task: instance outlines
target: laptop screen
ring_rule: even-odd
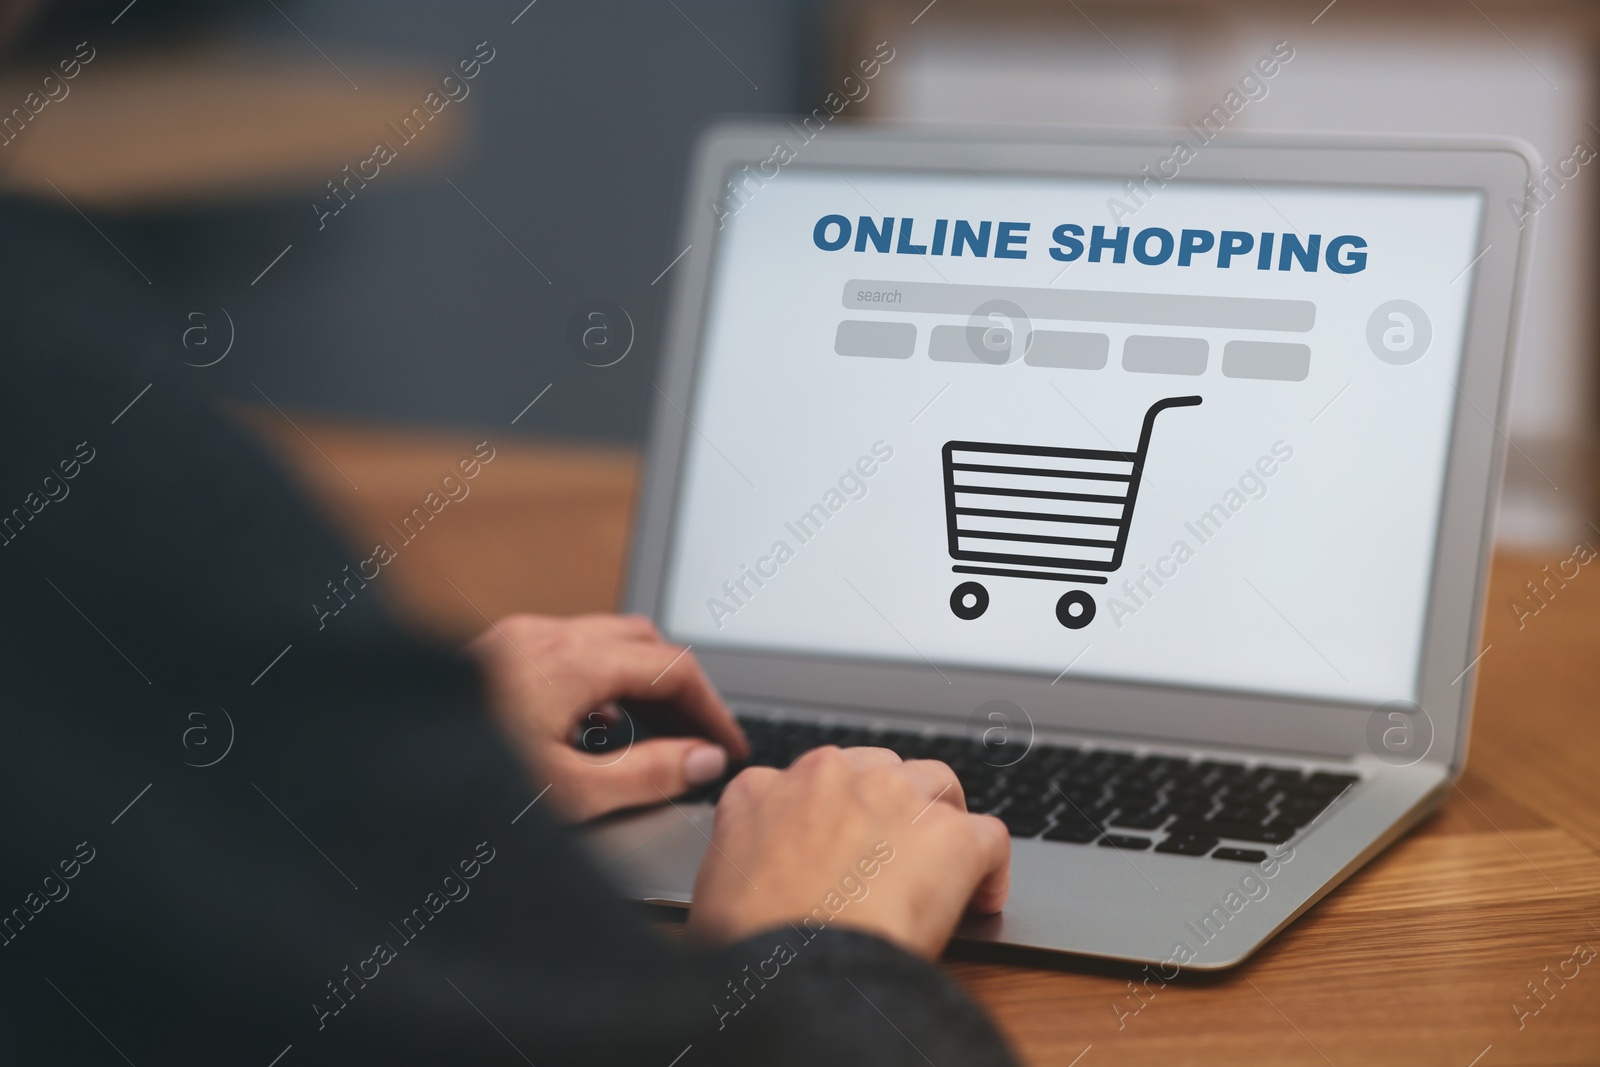
[[[722,212],[675,514],[661,617],[675,639],[717,647],[1176,685],[1365,704],[1415,697],[1424,622],[1482,201],[1481,193],[1249,183],[1171,183],[792,168],[728,201]]]

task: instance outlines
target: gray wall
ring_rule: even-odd
[[[476,131],[469,151],[434,178],[374,182],[320,233],[311,205],[321,187],[276,203],[163,219],[144,234],[159,265],[184,277],[177,289],[195,306],[224,305],[238,322],[237,350],[209,373],[225,397],[260,402],[254,383],[282,407],[413,423],[505,425],[549,382],[554,387],[516,428],[531,434],[635,441],[641,435],[650,398],[666,282],[650,284],[677,253],[678,199],[687,147],[695,129],[717,113],[792,112],[810,95],[819,56],[819,5],[809,0],[674,0],[626,0],[540,0],[512,25],[526,0],[278,2],[333,62],[403,56],[440,75],[485,39],[498,51],[457,107],[470,111]],[[629,311],[639,338],[625,361],[603,369],[583,364],[563,338],[575,307],[594,298],[613,301]],[[236,37],[308,50],[313,47],[268,5],[228,29]],[[253,288],[247,281],[290,242],[295,248]],[[447,175],[504,234],[504,238],[443,180]],[[551,279],[548,284],[507,242],[507,237]]]

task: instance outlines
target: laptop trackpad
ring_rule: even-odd
[[[584,829],[582,836],[585,844],[606,876],[629,898],[664,903],[688,903],[701,857],[707,849],[715,812],[711,805],[680,803],[608,819]]]

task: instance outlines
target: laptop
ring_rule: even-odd
[[[1525,145],[1502,141],[1408,141],[1094,133],[859,126],[815,132],[779,122],[739,122],[710,129],[695,150],[639,507],[627,604],[696,652],[748,729],[757,763],[781,766],[815,744],[874,745],[951,762],[974,810],[995,813],[1013,833],[1012,893],[1003,913],[962,925],[960,941],[1201,971],[1236,965],[1438,805],[1463,769],[1502,451],[1508,363],[1525,260],[1524,198],[1537,165]],[[716,791],[592,824],[587,838],[628,895],[685,906],[712,827]]]

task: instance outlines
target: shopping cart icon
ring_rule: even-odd
[[[1199,395],[1160,399],[1146,411],[1136,451],[1044,447],[960,441],[948,441],[942,449],[949,555],[964,564],[953,565],[953,573],[1025,578],[1102,585],[1121,565],[1156,416],[1165,409],[1201,405]],[[1096,602],[1087,590],[1071,589],[1060,597],[1055,608],[1058,622],[1072,630],[1087,626],[1096,615]],[[975,620],[989,607],[989,590],[975,579],[958,583],[950,597],[950,609],[960,619]]]

